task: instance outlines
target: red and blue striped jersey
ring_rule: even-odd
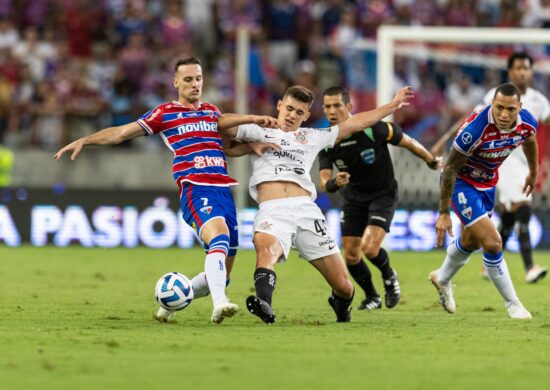
[[[453,143],[453,147],[469,157],[466,163],[459,171],[457,176],[478,189],[483,190],[493,188],[498,181],[498,168],[514,149],[521,145],[526,139],[536,133],[537,121],[529,111],[522,109],[518,115],[515,128],[505,131],[499,130],[496,125],[492,113],[490,105],[472,114],[464,121]]]
[[[174,153],[173,168],[173,176],[181,191],[183,183],[187,182],[198,185],[217,186],[224,187],[237,184],[236,180],[232,179],[227,173],[227,161],[223,152],[222,141],[218,129],[218,118],[221,114],[216,106],[204,102],[195,110],[182,106],[178,101],[162,104],[141,116],[136,122],[145,130],[147,135],[160,134],[168,148]]]

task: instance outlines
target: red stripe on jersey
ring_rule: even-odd
[[[193,204],[191,195],[191,191],[192,185],[189,185],[187,189],[187,204],[194,218],[197,222],[199,228],[198,231],[199,231],[203,224],[196,211]]]
[[[181,182],[187,181],[195,184],[206,185],[235,185],[239,183],[230,177],[225,175],[219,174],[190,174],[182,178]]]

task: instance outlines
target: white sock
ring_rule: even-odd
[[[222,302],[227,300],[225,293],[226,275],[225,260],[226,256],[222,253],[217,252],[213,253],[209,253],[206,257],[205,264],[205,271],[207,283],[211,294],[214,307],[218,306]]]
[[[484,253],[483,259],[489,276],[491,280],[503,298],[507,308],[512,303],[520,302],[510,277],[506,262],[500,253],[501,257],[498,263],[490,259],[486,259],[487,254]]]
[[[224,302],[227,302],[228,300],[225,294],[226,278],[227,274],[226,270],[225,261],[227,255],[229,244],[229,236],[225,235],[220,235],[215,237],[210,241],[209,246],[208,253],[205,260],[205,271],[207,283],[209,288],[214,306],[215,307]]]
[[[201,272],[194,277],[192,278],[191,282],[193,286],[194,294],[194,299],[203,297],[208,295],[210,292],[207,281],[205,272]]]
[[[439,268],[437,278],[439,283],[446,286],[450,283],[453,276],[467,263],[472,252],[469,250],[462,247],[460,241],[460,237],[447,247],[447,255],[441,267]]]

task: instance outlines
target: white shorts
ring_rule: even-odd
[[[326,256],[341,252],[338,246],[328,234],[325,222],[325,218],[318,206],[308,197],[294,197],[267,201],[261,203],[254,222],[254,232],[266,233],[275,236],[283,249],[283,256],[277,261],[284,262],[288,257],[291,247],[295,247],[303,258],[309,261],[316,260]]]
[[[511,210],[512,203],[518,203],[532,200],[532,195],[526,196],[522,192],[529,170],[526,159],[521,148],[517,148],[503,163],[499,169],[499,180],[497,184],[497,192],[498,202],[504,205],[507,210]]]

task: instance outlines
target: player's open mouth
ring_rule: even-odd
[[[288,126],[292,126],[294,123],[294,122],[289,120],[285,120],[285,124]]]

